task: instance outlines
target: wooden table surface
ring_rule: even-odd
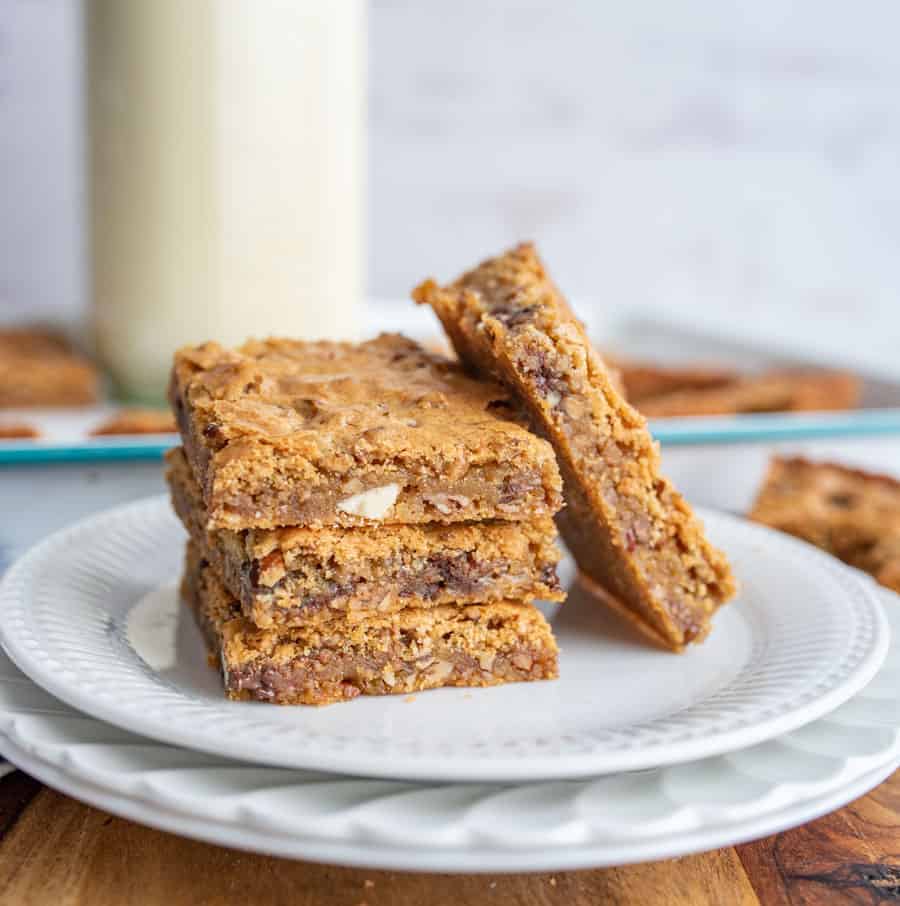
[[[277,904],[336,906],[539,906],[605,904],[637,906],[702,906],[866,904],[900,901],[900,770],[876,790],[839,811],[797,829],[745,845],[681,859],[613,869],[529,875],[456,875],[416,874],[336,868],[254,855],[196,842],[146,828],[83,805],[46,787],[19,771],[0,779],[0,904],[22,906],[208,906],[273,906]]]

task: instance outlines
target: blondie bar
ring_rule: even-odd
[[[881,584],[900,593],[900,481],[888,476],[871,473],[833,463],[815,463],[802,458],[774,457],[771,462],[763,484],[750,514],[751,519],[796,536],[816,545],[851,565],[869,573]]]
[[[659,471],[659,455],[642,416],[623,400],[581,326],[547,275],[532,245],[523,245],[502,256],[487,261],[444,288],[429,280],[413,291],[415,300],[432,305],[461,358],[475,373],[500,379],[524,405],[536,430],[552,440],[564,479],[567,506],[558,517],[561,530],[583,574],[604,590],[605,599],[657,641],[676,651],[707,634],[713,612],[734,593],[734,582],[725,556],[710,545],[689,506]]]
[[[631,399],[635,406],[647,417],[671,417],[697,415],[723,415],[762,412],[830,411],[855,408],[859,402],[862,384],[857,376],[845,371],[809,370],[784,370],[743,377],[715,386],[682,388],[638,399]]]
[[[323,704],[346,701],[361,695],[400,694],[447,686],[488,686],[511,682],[554,678],[558,675],[557,648],[545,618],[532,605],[502,602],[470,607],[441,606],[425,610],[407,610],[357,623],[340,620],[280,630],[258,628],[241,615],[237,601],[221,585],[209,563],[189,543],[182,591],[207,639],[213,657],[220,666],[227,697],[285,704]]]
[[[551,515],[561,506],[561,481],[551,446],[511,419],[509,395],[499,386],[466,378],[461,367],[395,334],[360,344],[280,340],[252,341],[233,351],[211,343],[177,352],[169,394],[192,468],[200,483],[212,527],[234,529],[303,525],[318,526],[472,521],[493,518],[521,520]]]
[[[15,407],[59,406],[64,407],[90,404],[97,400],[100,390],[99,373],[92,363],[77,353],[62,335],[48,328],[38,327],[0,328],[0,408]]]
[[[212,563],[227,589],[240,603],[244,616],[260,627],[295,625],[342,616],[355,621],[411,608],[456,604],[465,605],[507,600],[529,602],[537,598],[558,601],[564,599],[555,570],[560,554],[554,542],[557,530],[550,516],[531,522],[440,523],[405,526],[313,529],[304,527],[242,530],[205,529],[208,522],[202,496],[180,448],[169,452],[167,477],[176,511],[203,556]]]
[[[92,436],[107,436],[175,433],[177,429],[173,414],[168,410],[162,410],[138,408],[134,409],[122,409],[90,432]]]
[[[34,426],[24,422],[0,422],[0,439],[15,440],[35,439],[40,437],[40,430]]]
[[[631,404],[639,408],[641,401],[665,394],[686,391],[702,391],[721,388],[730,384],[739,378],[739,374],[733,369],[722,366],[690,365],[658,365],[626,359],[604,352],[602,358],[607,367],[614,367],[619,371],[623,393]]]

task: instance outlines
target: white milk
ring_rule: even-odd
[[[359,327],[363,272],[365,0],[86,0],[89,97],[91,253],[96,351],[126,396],[160,398],[174,350],[178,345],[212,339],[233,345],[252,335],[353,338]]]

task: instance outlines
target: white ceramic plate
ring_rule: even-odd
[[[258,763],[412,780],[528,780],[582,776],[682,762],[742,748],[808,723],[846,701],[874,675],[887,649],[889,631],[871,584],[812,547],[736,518],[704,514],[714,540],[728,551],[743,587],[739,599],[718,614],[714,632],[704,644],[680,656],[651,648],[594,602],[575,592],[553,620],[562,651],[560,680],[479,690],[439,690],[410,697],[367,698],[327,708],[282,708],[223,699],[217,674],[208,668],[199,634],[174,595],[184,536],[165,498],[153,498],[93,517],[42,542],[9,571],[0,591],[0,629],[4,646],[18,666],[38,684],[77,709],[141,735],[178,745]]]
[[[900,646],[895,643],[876,678],[850,701],[804,728],[743,751],[683,765],[577,781],[512,784],[441,784],[363,779],[247,765],[153,742],[73,711],[33,684],[0,654],[0,753],[53,787],[101,808],[158,828],[220,844],[275,855],[341,864],[409,870],[476,872],[557,870],[596,867],[677,856],[741,842],[803,823],[864,794],[892,772],[900,759]],[[891,622],[900,631],[900,599],[892,599]]]

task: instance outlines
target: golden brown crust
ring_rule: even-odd
[[[712,613],[734,593],[734,582],[724,555],[707,543],[702,526],[683,499],[659,471],[659,455],[642,416],[625,402],[580,325],[547,275],[532,246],[523,244],[505,255],[487,261],[445,288],[429,280],[414,291],[415,300],[433,306],[463,362],[478,374],[495,377],[509,386],[530,415],[533,426],[553,443],[564,479],[567,508],[558,517],[561,530],[581,569],[646,622],[675,650],[707,634]]]
[[[900,481],[892,477],[828,462],[813,462],[801,457],[774,457],[750,514],[751,519],[810,542],[848,563],[869,573],[883,585],[900,593]]]
[[[0,408],[19,407],[60,406],[64,407],[90,404],[98,400],[100,389],[99,373],[93,364],[78,353],[61,334],[49,328],[38,327],[0,328]]]
[[[175,433],[177,430],[174,417],[170,410],[162,410],[136,408],[120,410],[113,416],[91,431],[91,436],[100,436]]]
[[[496,522],[410,525],[406,526],[314,529],[294,527],[269,530],[206,530],[207,520],[201,494],[180,447],[167,453],[167,477],[176,511],[204,557],[213,563],[229,592],[240,601],[244,615],[261,627],[293,625],[342,617],[356,621],[415,607],[432,607],[451,603],[466,605],[508,599],[530,602],[535,599],[564,600],[554,571],[560,555],[555,543],[556,527],[549,516],[530,523]]]
[[[511,420],[497,414],[507,411],[507,394],[498,386],[469,379],[458,366],[395,334],[359,344],[278,340],[252,341],[233,351],[212,343],[180,350],[175,357],[171,396],[188,457],[202,487],[212,527],[236,529],[296,524],[356,526],[378,521],[387,523],[450,522],[489,518],[526,519],[554,513],[561,504],[559,475],[551,447]],[[370,494],[378,505],[368,508]]]
[[[253,699],[281,704],[323,704],[344,701],[360,695],[406,694],[444,686],[489,686],[508,682],[555,678],[558,674],[557,649],[548,624],[537,609],[527,604],[497,603],[472,607],[443,606],[426,610],[411,610],[354,624],[338,621],[289,629],[259,629],[241,616],[236,601],[229,595],[198,551],[189,544],[182,590],[210,644],[211,650],[221,667],[227,696],[238,699]]]

